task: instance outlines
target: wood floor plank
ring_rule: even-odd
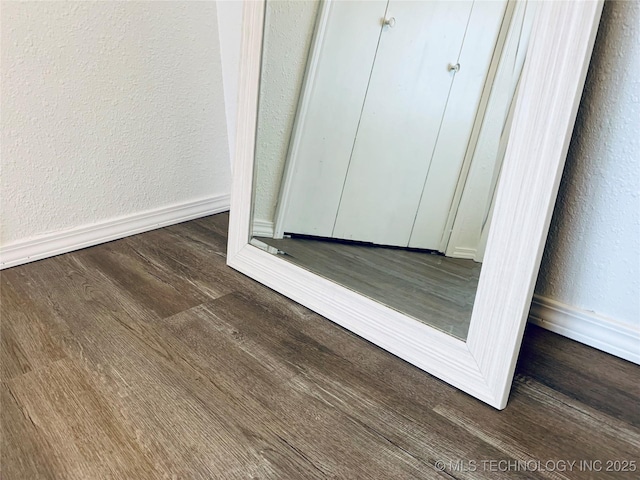
[[[0,305],[0,337],[2,345],[0,352],[0,374],[3,381],[44,366],[65,357],[59,344],[42,323],[41,318],[47,315],[35,306],[28,296],[18,294],[5,278],[0,276],[1,294],[2,301]]]
[[[520,393],[540,403],[547,409],[569,412],[566,416],[573,419],[578,423],[596,425],[598,432],[620,440],[628,445],[637,452],[640,452],[640,429],[628,423],[615,418],[600,410],[595,409],[589,406],[548,387],[536,380],[521,374],[517,374],[514,379],[514,389]]]
[[[200,244],[200,248],[205,247],[226,256],[229,222],[229,213],[225,212],[215,215],[201,218],[191,221],[172,226],[166,227],[166,231],[194,241]]]
[[[206,244],[181,230],[159,229],[145,234],[127,238],[126,243],[142,257],[153,263],[159,270],[177,275],[189,282],[199,291],[205,293],[210,299],[214,299],[237,290],[252,288],[259,284],[227,266],[225,252],[216,245]]]
[[[0,381],[6,381],[6,380],[25,373],[31,370],[31,366],[25,353],[20,346],[11,328],[11,323],[7,322],[5,316],[5,321],[0,323]]]
[[[154,261],[132,247],[128,239],[124,239],[70,254],[89,268],[95,268],[132,295],[138,303],[159,316],[169,316],[186,309],[190,308],[216,296],[210,297],[191,282]]]
[[[531,395],[531,391],[536,388],[536,382],[520,376],[516,382],[507,408],[500,412],[457,392],[446,402],[436,407],[435,411],[451,422],[464,428],[469,436],[481,438],[509,456],[526,463],[538,461],[542,462],[573,461],[599,462],[603,466],[610,460],[624,460],[638,462],[638,443],[640,439],[640,431],[633,428],[616,431],[615,427],[602,428],[602,422],[564,403],[546,401],[543,394]],[[585,472],[577,468],[573,471],[550,471],[544,473],[550,478],[561,478],[578,479],[585,478]],[[608,472],[603,469],[595,474],[594,478],[635,478],[632,472]],[[524,384],[527,388],[518,388]]]
[[[132,432],[124,426],[118,413],[107,400],[98,393],[86,376],[84,371],[69,360],[60,360],[45,368],[34,371],[9,381],[9,390],[38,432],[46,441],[48,457],[56,460],[55,466],[63,471],[54,471],[54,477],[76,479],[99,478],[130,478],[147,479],[158,478],[158,473],[136,443]]]
[[[50,480],[56,478],[56,472],[62,472],[62,467],[54,456],[50,454],[51,448],[40,435],[36,427],[29,417],[27,413],[22,410],[9,390],[7,384],[0,383],[1,427],[0,468],[0,478],[16,480],[31,480],[35,479]]]
[[[640,367],[632,363],[551,333],[533,325],[528,325],[527,330],[527,342],[523,343],[519,359],[519,373],[532,377],[551,388],[574,399],[634,426],[640,427]]]

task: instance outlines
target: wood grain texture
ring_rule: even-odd
[[[55,476],[80,479],[91,478],[157,478],[158,474],[144,454],[141,447],[135,440],[135,431],[125,427],[122,418],[107,397],[100,394],[89,379],[87,373],[79,368],[75,361],[61,360],[46,367],[9,380],[9,391],[21,408],[25,416],[34,426],[39,435],[42,451],[38,450],[37,454],[45,454],[46,458],[58,467]]]
[[[228,215],[217,215],[3,271],[1,279],[2,329],[2,457],[2,479],[171,478],[181,479],[242,478],[366,478],[370,479],[457,478],[483,479],[590,478],[581,472],[455,470],[456,462],[480,461],[637,459],[640,448],[640,367],[534,327],[526,335],[511,402],[502,413],[491,408],[224,265],[224,249]],[[636,478],[632,474],[606,472],[596,478]],[[171,303],[165,296],[174,287],[184,299]],[[140,285],[132,289],[126,276],[131,274]],[[445,472],[435,467],[437,461],[445,462]],[[123,259],[123,265],[110,265],[116,259]]]
[[[0,378],[5,381],[38,368],[44,367],[57,360],[65,358],[65,354],[56,338],[52,333],[51,326],[46,323],[48,312],[42,309],[26,295],[20,286],[14,289],[6,280],[5,275],[0,275],[0,319],[9,319],[13,321],[0,321],[0,338],[2,345],[0,352]]]
[[[56,478],[55,472],[62,472],[64,467],[58,464],[55,457],[50,454],[50,447],[38,432],[36,426],[23,411],[11,393],[6,383],[1,383],[0,387],[1,417],[1,441],[0,470],[2,478],[15,479],[44,479],[48,480]]]
[[[259,240],[285,253],[282,257],[313,272],[460,339],[466,339],[472,312],[481,266],[472,260],[450,258],[425,252],[316,239],[295,237],[282,239],[263,238]]]
[[[530,374],[534,371],[536,377],[542,384],[594,409],[605,413],[609,416],[640,428],[640,382],[638,382],[638,365],[610,355],[606,356],[608,362],[593,362],[590,356],[592,351],[575,342],[566,342],[563,337],[556,335],[545,335],[542,330],[529,326],[528,342],[524,344],[521,353],[520,370],[522,374]]]

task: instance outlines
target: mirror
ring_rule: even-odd
[[[275,0],[245,3],[237,152],[234,168],[228,264],[400,357],[499,409],[505,406],[544,243],[601,10],[602,2],[583,2],[392,0],[301,2]]]
[[[490,223],[490,214],[508,135],[515,95],[525,59],[536,3],[524,1],[413,1],[403,0],[306,2],[277,0],[266,2],[256,144],[252,238],[251,243],[341,285],[465,341],[467,335]]]

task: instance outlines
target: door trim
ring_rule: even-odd
[[[297,111],[292,130],[291,138],[288,150],[274,218],[273,238],[279,239],[283,238],[285,218],[287,218],[291,189],[301,142],[301,134],[304,130],[309,106],[314,83],[326,32],[333,0],[325,0],[320,5],[314,34],[300,94]]]
[[[509,47],[509,42],[515,42],[519,38],[509,38],[509,34],[512,28],[513,21],[518,17],[519,9],[524,9],[526,3],[514,0],[509,0],[506,8],[502,26],[496,44],[490,67],[485,80],[485,84],[465,156],[461,169],[459,178],[451,205],[448,218],[440,244],[439,251],[455,258],[476,259],[477,248],[461,247],[457,245],[450,245],[452,234],[456,227],[456,223],[459,219],[461,201],[480,139],[485,116],[490,107],[492,88],[496,78],[500,72],[500,64],[504,53]]]

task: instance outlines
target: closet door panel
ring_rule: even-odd
[[[345,179],[382,26],[381,22],[387,5],[386,1],[333,1],[325,4],[315,40],[316,45],[311,49],[304,88],[302,92],[287,166],[293,170],[286,174],[283,189],[288,194],[281,225],[275,226],[285,232],[324,236],[331,236]]]
[[[473,1],[437,1],[423,2],[390,0],[386,18],[394,18],[395,26],[383,29],[371,77],[333,234],[334,237],[371,242],[388,245],[407,246],[432,156],[435,148],[453,77],[447,66],[458,59]]]
[[[409,246],[411,247],[444,250],[447,246],[442,244],[442,240],[452,207],[455,211],[457,206],[453,204],[454,196],[466,155],[473,152],[473,147],[470,143],[474,126],[477,120],[479,127],[482,123],[483,108],[479,111],[481,100],[507,5],[507,0],[499,1],[475,1],[466,31],[463,47],[457,62],[461,69],[456,73],[452,72],[453,82],[434,153],[424,187]]]

